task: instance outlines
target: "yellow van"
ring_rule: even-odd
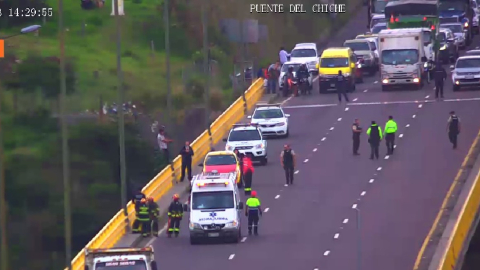
[[[330,90],[336,90],[336,80],[339,70],[343,72],[341,73],[346,77],[349,86],[347,91],[355,91],[356,60],[357,62],[356,58],[353,52],[350,48],[344,47],[340,47],[336,48],[329,48],[324,50],[320,58],[319,67],[319,92],[321,93],[326,92]]]

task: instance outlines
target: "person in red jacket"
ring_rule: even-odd
[[[252,160],[250,155],[246,155],[243,159],[243,168],[244,182],[245,186],[244,187],[245,195],[250,195],[252,188],[252,182],[254,169]]]

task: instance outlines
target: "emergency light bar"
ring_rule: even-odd
[[[256,104],[257,109],[258,108],[263,107],[281,107],[281,104],[279,103],[275,104],[259,103],[260,104]]]
[[[204,183],[206,182],[197,183],[197,186],[200,187],[210,186],[221,185],[228,186],[229,184],[229,182],[227,181],[225,182],[220,182]]]
[[[108,256],[129,255],[138,254],[153,253],[154,251],[153,246],[148,246],[150,247],[140,248],[122,248],[100,249],[86,249],[85,251],[85,256],[92,255],[95,257],[103,256],[107,255]]]

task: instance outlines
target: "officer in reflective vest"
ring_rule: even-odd
[[[252,188],[252,184],[254,168],[253,165],[250,155],[246,155],[243,159],[243,172],[245,185],[244,188],[245,195],[250,195]]]
[[[457,148],[457,137],[461,130],[461,126],[459,117],[457,116],[456,115],[454,111],[451,111],[450,114],[447,125],[447,130],[449,139],[453,146],[453,150]]]
[[[158,236],[159,227],[158,224],[158,219],[160,211],[159,208],[158,204],[154,201],[153,197],[149,197],[148,199],[149,213],[150,211],[151,227],[152,235],[156,237]]]
[[[248,232],[250,236],[252,233],[252,227],[253,229],[253,233],[258,236],[258,226],[259,218],[262,214],[261,204],[259,199],[257,198],[257,194],[256,190],[251,192],[251,197],[246,201],[246,205],[245,214],[248,218]]]
[[[150,234],[150,209],[147,203],[146,199],[141,199],[140,202],[135,205],[136,213],[136,219],[134,222],[132,231],[135,233],[140,233],[144,236],[148,236],[148,234]]]
[[[183,207],[181,203],[179,201],[179,196],[178,194],[174,194],[173,199],[169,207],[168,212],[169,221],[168,222],[168,229],[167,234],[169,239],[174,232],[176,238],[179,234],[180,225],[183,215]]]
[[[392,115],[387,118],[390,119],[386,122],[384,131],[387,149],[387,155],[392,155],[394,150],[395,140],[395,134],[398,128],[397,127],[397,123],[394,121]]]

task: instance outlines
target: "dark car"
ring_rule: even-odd
[[[455,41],[455,37],[451,30],[447,29],[440,29],[439,33],[437,35],[437,39],[439,42],[440,46],[439,55],[439,59],[444,63],[455,62],[456,58],[457,59],[459,54],[459,50],[457,45]]]

